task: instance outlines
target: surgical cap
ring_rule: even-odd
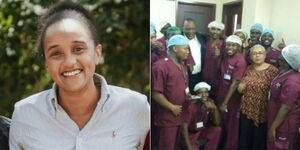
[[[236,29],[238,30],[235,30],[233,34],[240,33],[244,34],[244,35],[247,40],[248,34],[246,32],[241,29]]]
[[[150,34],[152,34],[156,33],[156,29],[154,23],[151,22],[150,25]]]
[[[182,35],[175,35],[173,36],[172,36],[168,42],[168,49],[170,46],[179,45],[188,45],[188,39]]]
[[[300,69],[300,46],[295,44],[293,44],[286,46],[282,51],[282,55],[287,62],[293,69],[298,70]]]
[[[197,84],[196,84],[194,88],[194,92],[196,92],[200,89],[203,88],[207,88],[209,92],[211,88],[211,86],[205,82],[201,82]]]
[[[160,30],[167,24],[169,23],[166,21],[161,21],[158,26],[159,31]]]
[[[270,33],[274,39],[274,31],[271,29],[264,29],[264,30],[261,35],[262,36],[266,33]]]
[[[252,24],[250,31],[254,29],[260,31],[262,33],[263,32],[263,28],[262,24],[257,23],[253,25]]]
[[[208,28],[213,28],[211,27],[217,28],[221,30],[224,30],[225,26],[224,24],[218,21],[213,21],[208,24]]]
[[[239,44],[241,46],[242,45],[242,41],[241,40],[238,36],[234,35],[230,35],[226,40],[226,42],[230,42]]]
[[[175,35],[171,37],[168,42],[167,54],[169,55],[170,49],[171,46],[175,46],[176,44],[176,46],[181,45],[188,45],[188,40],[185,36],[181,35]]]
[[[172,26],[167,29],[167,34],[174,33],[181,33],[181,32],[180,28],[176,27],[177,26]]]

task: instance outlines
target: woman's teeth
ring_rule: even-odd
[[[73,76],[74,76],[82,72],[79,70],[75,70],[70,72],[65,72],[64,71],[63,76],[68,76],[66,77]]]

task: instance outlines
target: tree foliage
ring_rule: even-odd
[[[149,71],[148,73],[149,64],[148,35],[148,20],[149,5],[147,1],[131,0],[103,0],[99,1],[75,0],[73,1],[80,3],[92,11],[96,21],[96,26],[98,29],[100,39],[103,49],[104,63],[97,67],[96,72],[104,76],[109,84],[127,87],[145,94],[149,96]],[[43,90],[50,88],[53,82],[45,69],[43,60],[38,57],[37,44],[37,21],[39,16],[44,10],[57,1],[53,1],[35,0],[31,1],[27,0],[0,0],[0,96],[0,114],[7,116],[11,116],[14,103],[23,98]]]

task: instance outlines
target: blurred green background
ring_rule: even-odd
[[[81,0],[72,0],[85,6],[91,10],[95,18],[101,43],[103,47],[104,63],[98,66],[96,72],[104,76],[109,84],[125,87],[138,91],[149,96],[150,85],[149,82],[149,43],[148,35],[149,21],[149,2],[145,0],[97,0],[93,1]],[[46,10],[49,6],[58,1],[32,0],[0,0],[0,114],[9,117],[12,115],[14,103],[21,99],[43,90],[50,88],[53,83],[45,69],[43,60],[38,57],[37,48],[37,20],[40,14]]]

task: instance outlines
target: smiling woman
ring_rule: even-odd
[[[97,33],[93,23],[93,19],[87,10],[78,4],[67,2],[61,2],[49,9],[48,12],[41,17],[39,27],[40,31],[39,42],[39,49],[44,59],[47,71],[54,81],[53,88],[36,94],[22,100],[16,104],[12,119],[10,134],[10,148],[16,150],[22,149],[29,150],[41,150],[54,149],[58,150],[89,149],[105,149],[109,150],[122,149],[142,149],[145,137],[149,129],[149,106],[146,96],[124,88],[108,85],[104,77],[95,73],[95,69],[99,62],[102,53],[102,46],[98,42]]]

